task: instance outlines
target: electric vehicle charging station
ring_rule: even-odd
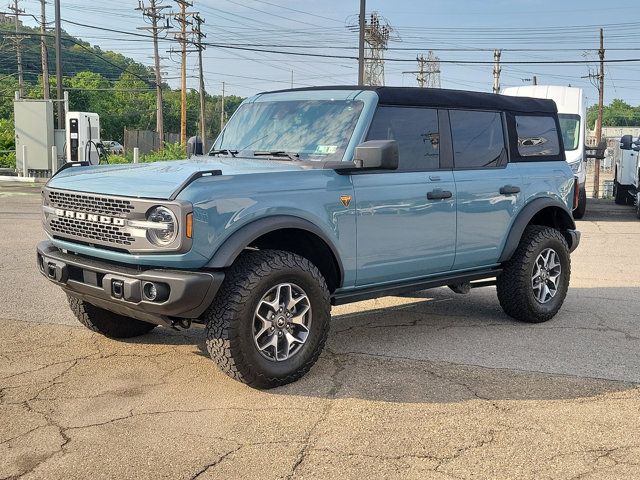
[[[68,112],[66,116],[66,162],[88,162],[92,165],[98,165],[100,158],[98,145],[100,144],[100,121],[98,113],[84,112]]]

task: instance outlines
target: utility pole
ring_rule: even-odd
[[[222,85],[221,108],[220,117],[220,131],[222,131],[225,121],[225,83],[223,80]]]
[[[187,28],[186,10],[187,6],[192,6],[184,0],[177,0],[180,6],[180,16],[181,34],[180,38],[181,42],[181,132],[180,134],[181,144],[186,146],[187,136],[186,127],[187,129],[186,118],[187,113],[186,104],[186,73],[187,49],[186,26]]]
[[[291,73],[291,89],[295,88],[294,87],[294,71],[292,68]]]
[[[48,61],[48,56],[46,43],[45,39],[46,29],[46,0],[40,0],[41,4],[41,18],[40,22],[41,44],[41,55],[42,71],[43,93],[43,99],[48,100],[49,98],[49,84]]]
[[[598,100],[598,114],[596,128],[596,134],[597,144],[599,145],[602,139],[603,106],[604,96],[604,63],[605,55],[603,29],[601,27],[599,33],[600,45],[598,53],[600,61],[598,77],[598,91],[599,95]],[[593,198],[599,198],[600,165],[600,159],[595,157],[594,164],[594,191]]]
[[[366,46],[365,61],[364,85],[384,85],[385,81],[384,70],[384,54],[391,36],[395,32],[389,23],[376,12],[372,12],[368,22],[365,26],[365,42]]]
[[[424,88],[441,88],[440,77],[440,59],[430,50],[426,59],[422,53],[417,57],[418,65],[418,71],[402,71],[403,74],[409,73],[416,74],[416,79],[419,87]]]
[[[202,40],[207,36],[202,31],[202,23],[204,23],[204,19],[197,13],[194,17],[195,22],[194,33],[196,37],[196,41],[195,44],[198,52],[199,64],[199,86],[200,108],[200,123],[201,139],[203,147],[203,153],[206,149],[206,130],[205,107],[205,92],[204,83],[203,60],[203,56],[202,54],[205,47]]]
[[[426,79],[425,77],[425,73],[426,59],[425,59],[423,54],[421,54],[417,57],[418,65],[418,70],[416,78],[419,87],[422,88],[425,86]]]
[[[193,4],[186,0],[173,0],[180,6],[180,11],[172,15],[178,23],[180,28],[176,35],[176,39],[181,43],[181,123],[180,141],[183,146],[186,146],[187,136],[187,110],[186,106],[187,92],[186,78],[187,50],[187,26],[193,24],[187,18],[195,14],[185,10]]]
[[[60,0],[54,0],[55,4],[55,33],[56,73],[56,80],[57,98],[58,114],[57,123],[58,129],[65,129],[65,103],[63,97],[62,72],[61,59],[61,25]]]
[[[161,5],[162,0],[150,0],[150,5],[146,7],[143,0],[139,0],[139,6],[136,10],[141,11],[144,18],[148,19],[152,24],[148,27],[138,27],[141,29],[151,31],[153,38],[155,79],[156,89],[156,131],[158,134],[161,148],[164,143],[163,99],[162,84],[162,78],[159,51],[158,50],[158,39],[160,31],[166,30],[168,25],[163,26],[159,23],[167,18],[162,12],[165,8],[169,8],[168,5]]]
[[[363,87],[365,78],[364,77],[364,60],[365,38],[365,29],[366,21],[365,23],[366,7],[366,0],[360,0],[360,9],[358,21],[359,29],[359,45],[358,68],[358,85]]]
[[[440,59],[430,50],[427,57],[427,69],[426,84],[427,88],[441,88],[440,77]]]
[[[493,93],[497,94],[500,93],[500,82],[501,66],[500,68],[501,50],[499,49],[494,49],[494,57],[493,80]]]
[[[23,69],[22,62],[21,39],[19,30],[20,24],[19,15],[25,11],[19,8],[19,0],[14,0],[14,3],[8,7],[14,14],[15,22],[15,36],[14,38],[16,50],[17,68],[19,87],[19,93],[20,97],[24,97],[24,86]]]

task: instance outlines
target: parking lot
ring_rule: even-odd
[[[108,340],[80,326],[68,310],[63,292],[42,278],[35,267],[35,244],[44,237],[40,223],[39,186],[0,184],[0,478],[264,478],[394,478],[439,479],[498,478],[565,479],[640,478],[640,249],[640,224],[631,207],[618,207],[607,201],[592,202],[578,228],[582,231],[582,244],[572,257],[572,282],[565,305],[554,320],[540,325],[519,324],[504,315],[492,287],[479,289],[464,297],[445,288],[334,308],[332,328],[325,352],[310,373],[295,384],[269,391],[256,391],[219,374],[206,352],[201,326],[181,332],[158,328],[148,336],[126,341]]]

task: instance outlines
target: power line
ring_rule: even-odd
[[[246,46],[239,44],[229,44],[213,42],[204,42],[203,44],[211,47],[224,49],[249,51],[316,58],[327,58],[351,60],[357,60],[358,57],[350,55],[340,55],[291,51],[286,51]],[[589,60],[566,60],[530,60],[502,61],[501,64],[506,65],[539,65],[588,64]],[[66,23],[70,23],[75,25],[127,35],[151,39],[151,36],[133,32],[111,29],[94,25],[83,24],[62,19]],[[451,64],[486,65],[492,65],[494,61],[472,60],[468,59],[456,60],[442,60],[441,58],[440,63]],[[640,58],[624,58],[620,59],[606,59],[604,63],[635,63],[640,62]],[[413,63],[416,59],[394,58],[385,58],[385,61]],[[298,48],[294,45],[283,45],[282,48]],[[620,49],[623,50],[640,50],[640,48],[634,48],[632,49]],[[589,51],[589,49],[581,49],[575,51]],[[374,59],[374,57],[369,56],[368,59]],[[472,48],[467,51],[475,51]],[[524,51],[522,50],[511,50],[514,51]],[[437,48],[433,51],[439,51]]]

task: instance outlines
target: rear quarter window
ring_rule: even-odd
[[[517,135],[517,152],[520,157],[550,157],[560,155],[560,144],[556,120],[554,116],[526,115],[515,115],[515,127]]]

